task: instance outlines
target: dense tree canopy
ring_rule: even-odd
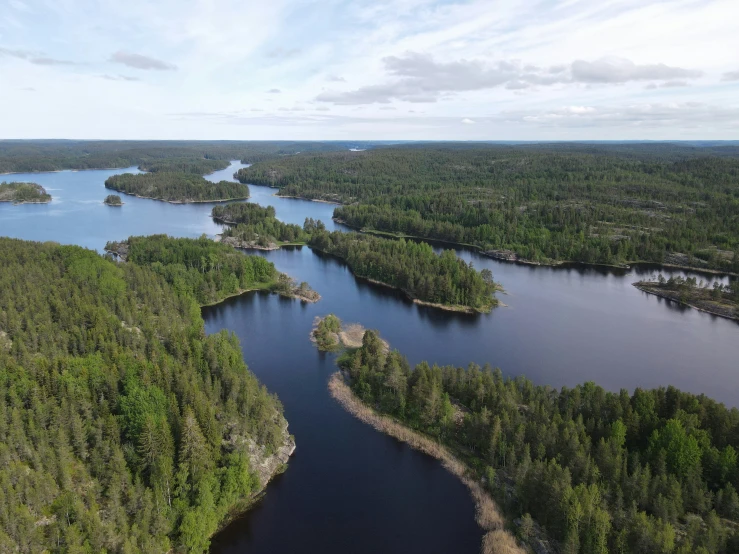
[[[438,256],[429,244],[411,241],[386,239],[357,233],[327,232],[322,223],[308,219],[305,224],[305,230],[310,236],[309,245],[322,252],[336,256],[345,261],[354,274],[399,288],[412,298],[427,302],[451,306],[460,306],[480,311],[488,311],[497,303],[493,295],[496,287],[489,270],[478,271],[456,256],[455,251],[448,250]]]
[[[162,170],[191,172],[203,174],[227,167],[227,161],[237,159],[246,163],[292,155],[301,152],[312,152],[342,150],[348,148],[347,143],[341,142],[250,141],[88,141],[66,140],[0,140],[0,173],[13,172],[48,171],[67,169],[121,168],[135,166],[152,171]]]
[[[530,514],[559,545],[560,552],[590,554],[622,553],[637,554],[727,554],[739,551],[739,469],[736,462],[739,445],[739,412],[702,396],[682,392],[672,387],[611,393],[591,383],[558,391],[546,386],[535,386],[524,378],[504,379],[500,371],[472,364],[468,369],[418,364],[412,371],[406,359],[396,351],[386,353],[376,332],[367,331],[361,348],[342,357],[341,364],[350,374],[353,391],[365,402],[442,441],[468,460],[470,466],[485,476],[488,486],[512,518],[524,515],[519,533],[525,541],[531,531]]]
[[[250,464],[249,445],[261,445],[269,452],[284,441],[284,422],[280,405],[246,368],[236,337],[225,332],[206,336],[197,301],[187,292],[178,292],[157,273],[136,263],[117,264],[81,247],[0,239],[0,512],[0,552],[129,553],[167,552],[174,548],[192,552],[205,552],[209,538],[231,508],[260,487]]]
[[[105,204],[113,206],[121,206],[123,203],[120,196],[118,195],[107,195],[104,201]]]
[[[645,261],[739,271],[739,149],[732,147],[699,149],[668,145],[568,145],[522,146],[478,145],[425,145],[378,148],[363,152],[302,155],[260,162],[238,172],[240,181],[279,187],[282,194],[343,202],[348,205],[336,209],[334,216],[352,226],[475,245],[487,250],[511,250],[524,259],[534,261],[570,260],[595,263],[619,264],[631,261]]]
[[[204,175],[227,168],[230,164],[230,160],[220,159],[196,158],[167,158],[163,159],[157,159],[147,160],[139,164],[139,169],[152,173],[163,172],[168,172],[191,173],[197,175]]]
[[[15,182],[2,182],[0,185],[0,202],[27,203],[46,203],[51,201],[52,197],[43,187],[35,183]]]
[[[231,237],[243,244],[252,244],[263,247],[288,243],[305,243],[310,236],[298,225],[284,223],[276,219],[274,207],[264,207],[251,203],[231,203],[214,207],[212,213],[213,219],[231,225],[223,231],[222,237]]]
[[[131,237],[122,243],[111,242],[106,245],[106,251],[122,253],[126,260],[141,266],[146,266],[166,280],[178,292],[193,297],[202,305],[211,304],[245,290],[270,287],[277,284],[279,275],[273,264],[262,257],[246,255],[228,246],[215,242],[204,236],[198,239],[175,238],[164,235]]]
[[[105,182],[105,187],[111,189],[141,197],[176,202],[196,202],[219,201],[234,199],[244,199],[249,197],[249,191],[248,186],[229,181],[211,182],[199,175],[193,173],[171,172],[162,171],[156,173],[134,174],[122,174],[109,177]]]

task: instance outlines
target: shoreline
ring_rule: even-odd
[[[275,453],[267,457],[262,457],[255,451],[264,449],[259,447],[250,439],[249,457],[250,463],[256,466],[252,470],[259,478],[259,489],[247,497],[237,500],[227,511],[222,521],[220,521],[216,529],[208,538],[212,539],[230,525],[245,515],[265,496],[267,487],[274,478],[287,470],[289,459],[294,453],[296,449],[296,443],[293,436],[287,432],[289,424],[283,416],[284,424],[282,445],[276,449]]]
[[[14,206],[28,204],[47,204],[51,203],[53,199],[47,200],[26,200],[22,201],[4,200],[0,200],[0,203],[9,203]]]
[[[431,307],[446,311],[460,313],[465,313],[472,316],[476,313],[490,313],[496,305],[495,298],[493,303],[488,310],[481,310],[468,306],[442,304],[421,300],[416,298],[403,288],[360,275],[354,272],[347,262],[342,258],[334,254],[329,253],[308,245],[313,250],[325,255],[331,256],[339,260],[347,266],[354,277],[358,279],[366,281],[370,283],[399,291],[408,299],[415,304]],[[496,291],[503,291],[499,287]]]
[[[739,277],[739,273],[729,271],[689,266],[642,260],[628,261],[621,265],[569,260],[559,260],[548,262],[538,262],[522,259],[508,259],[491,255],[481,247],[467,243],[462,243],[440,239],[367,229],[354,226],[339,218],[332,217],[332,220],[361,233],[398,239],[403,238],[433,243],[436,242],[473,250],[479,254],[496,261],[534,266],[558,268],[569,264],[587,267],[602,267],[623,270],[633,269],[637,265],[650,265],[667,268],[724,276]]]
[[[113,167],[89,168],[80,168],[76,169],[72,168],[53,170],[35,170],[23,171],[0,173],[0,176],[5,175],[31,174],[54,173],[59,173],[67,171],[71,172],[88,171],[113,170],[118,169],[128,169],[132,167],[136,167],[139,171],[143,171],[137,166]]]
[[[187,204],[210,203],[221,203],[239,200],[248,200],[249,196],[245,197],[221,199],[217,200],[167,200],[162,198],[146,197],[116,189],[105,187],[109,190],[113,190],[122,194],[142,199],[146,199],[164,202],[172,204]]]
[[[636,282],[631,285],[645,293],[677,303],[679,305],[691,308],[701,312],[735,321],[739,321],[739,315],[732,315],[713,310],[709,308],[705,308],[689,302],[685,302],[653,287],[642,283],[643,282]]]
[[[469,475],[470,471],[449,449],[426,436],[409,428],[391,417],[380,414],[357,398],[351,390],[342,372],[338,371],[331,375],[328,384],[329,393],[346,411],[364,423],[385,434],[407,444],[412,448],[441,461],[444,468],[458,478],[469,490],[475,504],[476,521],[483,531],[483,536],[481,550],[482,554],[524,554],[525,550],[520,547],[512,534],[505,529],[505,521],[496,503],[480,482]]]
[[[345,205],[339,202],[317,199],[313,199],[299,196],[283,195],[279,195],[279,188],[278,192],[272,195],[281,198],[299,199],[301,200],[315,202],[330,204],[337,205]],[[261,186],[256,184],[253,186]],[[268,188],[276,188],[278,187],[270,187]]]

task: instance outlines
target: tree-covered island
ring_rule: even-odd
[[[442,309],[469,313],[490,311],[498,303],[493,294],[499,287],[493,280],[490,270],[477,271],[449,250],[438,256],[428,244],[411,241],[389,239],[356,233],[328,232],[322,222],[307,218],[303,227],[278,221],[273,207],[264,208],[251,203],[234,203],[214,207],[212,214],[215,220],[230,224],[220,237],[224,244],[242,248],[273,249],[286,245],[306,244],[317,251],[337,257],[344,261],[355,275],[375,283],[399,289],[415,302]]]
[[[288,276],[277,271],[273,264],[261,256],[246,255],[224,244],[212,240],[204,236],[198,239],[175,238],[164,235],[131,237],[124,241],[107,243],[104,249],[124,261],[150,268],[179,292],[194,297],[201,306],[218,303],[229,297],[253,290],[266,290],[308,302],[317,302],[321,296],[306,283],[297,283]]]
[[[120,196],[118,195],[109,195],[105,198],[103,203],[109,206],[119,207],[123,205],[123,203]]]
[[[727,554],[739,552],[739,409],[730,409],[704,396],[682,392],[672,387],[611,393],[592,383],[556,390],[547,386],[538,386],[523,377],[504,378],[500,370],[473,364],[466,368],[420,363],[413,368],[397,350],[389,351],[376,332],[366,331],[361,348],[347,350],[338,360],[345,376],[335,375],[329,385],[333,396],[360,419],[442,460],[445,466],[469,486],[478,504],[478,519],[486,532],[482,552],[527,552],[569,554]],[[481,488],[496,499],[520,545],[507,533],[494,505],[485,504]],[[339,321],[327,318],[321,334],[332,348]]]
[[[228,181],[222,181],[214,183],[197,174],[181,172],[161,172],[138,174],[122,174],[109,177],[105,182],[106,188],[143,198],[167,201],[171,203],[217,202],[229,200],[244,199],[249,198],[249,190],[247,186],[242,184]]]
[[[276,471],[280,471],[295,447],[278,399],[267,391],[247,368],[237,339],[226,331],[206,336],[195,290],[168,283],[163,269],[133,263],[117,264],[85,248],[0,238],[0,467],[0,551],[77,553],[98,552],[207,552],[210,537],[226,521],[245,509]]]
[[[221,239],[224,243],[235,247],[251,249],[272,250],[285,246],[306,244],[311,236],[299,225],[283,223],[276,219],[274,206],[263,207],[252,203],[231,203],[223,205],[215,206],[212,211],[212,217],[216,221],[230,225],[221,233]]]
[[[655,295],[709,313],[730,319],[739,320],[739,284],[734,280],[729,286],[716,281],[709,285],[699,281],[694,277],[685,278],[679,277],[671,277],[667,279],[660,275],[656,281],[639,281],[632,284],[636,287],[646,293]]]
[[[47,203],[51,202],[52,198],[41,185],[35,183],[21,182],[2,182],[0,185],[0,202],[11,202],[14,204],[37,203]]]

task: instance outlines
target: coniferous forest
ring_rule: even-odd
[[[173,549],[204,553],[211,535],[232,509],[262,486],[251,461],[256,451],[269,456],[287,440],[280,402],[266,391],[245,366],[237,338],[224,332],[206,336],[197,301],[188,291],[176,290],[158,273],[135,263],[117,264],[81,247],[35,243],[2,238],[0,242],[0,501],[0,552],[165,552]]]
[[[230,203],[225,205],[215,206],[212,211],[212,216],[215,220],[229,225],[222,233],[222,238],[232,238],[239,244],[250,244],[256,247],[269,247],[273,245],[304,243],[309,239],[309,235],[300,225],[284,223],[276,219],[274,207],[262,207],[257,204],[247,203]]]
[[[363,152],[305,154],[261,162],[240,170],[237,177],[243,182],[280,187],[280,194],[341,202],[347,205],[335,209],[335,217],[353,227],[474,245],[499,257],[544,263],[571,261],[620,265],[637,260],[739,272],[739,152],[732,146],[700,149],[667,144],[647,145],[434,145],[426,144],[377,148]]]
[[[497,304],[494,293],[497,287],[490,270],[485,269],[479,272],[462,260],[451,249],[438,256],[428,243],[401,240],[393,240],[355,233],[327,232],[321,222],[306,220],[305,229],[310,235],[308,243],[312,248],[344,260],[355,275],[399,288],[411,298],[445,307],[459,307],[475,311],[488,311]]]
[[[277,284],[279,275],[273,264],[261,256],[247,256],[226,245],[215,242],[204,236],[199,239],[175,238],[164,235],[132,237],[123,242],[109,242],[106,246],[106,251],[117,254],[127,261],[141,266],[145,266],[164,278],[178,293],[192,297],[201,305],[213,304],[226,298],[247,290],[269,288]]]
[[[3,182],[0,185],[0,202],[11,202],[15,204],[30,203],[47,203],[51,201],[52,197],[43,187],[35,183]]]
[[[178,203],[220,201],[238,199],[245,199],[249,197],[249,190],[247,186],[229,181],[222,181],[214,183],[195,173],[161,171],[153,173],[137,174],[122,174],[109,177],[105,182],[106,188],[141,197]]]
[[[684,393],[672,387],[648,390],[608,392],[592,383],[558,390],[536,385],[522,377],[504,379],[500,370],[471,364],[468,368],[430,366],[424,362],[411,369],[407,360],[397,351],[388,352],[375,332],[367,331],[361,348],[344,354],[339,363],[350,375],[352,389],[362,401],[451,447],[478,474],[512,520],[518,520],[517,535],[527,545],[539,540],[555,541],[557,552],[591,554],[624,553],[635,554],[676,553],[727,554],[739,551],[739,469],[736,462],[739,445],[739,413],[703,396]]]
[[[240,160],[246,163],[292,155],[301,152],[313,152],[343,150],[347,148],[346,143],[340,142],[249,141],[127,141],[107,140],[95,141],[73,140],[0,140],[0,173],[47,171],[74,169],[124,168],[135,166],[147,171],[175,171],[196,173],[201,175],[228,167],[228,160]]]

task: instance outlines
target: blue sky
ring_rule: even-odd
[[[735,0],[552,0],[542,1],[322,0],[0,0],[0,138],[312,139],[566,140],[574,139],[739,139],[739,3]]]

